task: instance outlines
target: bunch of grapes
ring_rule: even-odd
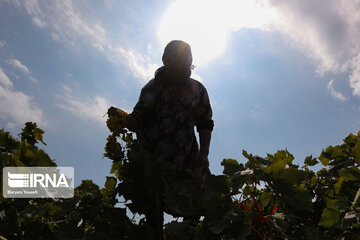
[[[117,137],[120,137],[120,139],[125,140],[128,132],[129,127],[132,122],[132,116],[126,112],[120,109],[114,107],[110,107],[107,112],[108,116],[106,123],[108,128],[112,133],[112,134],[108,136],[106,145],[105,150],[106,151],[105,156],[115,161],[121,160],[124,156],[123,150],[121,144],[117,141]]]
[[[107,126],[109,129],[113,134],[113,135],[118,136],[127,132],[126,128],[127,129],[129,128],[131,121],[131,115],[120,109],[118,109],[114,107],[110,107],[108,110],[107,115],[108,113],[108,118],[106,122]]]

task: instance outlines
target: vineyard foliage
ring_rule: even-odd
[[[107,125],[112,134],[107,139],[104,156],[113,162],[104,187],[100,188],[90,180],[84,180],[75,190],[74,199],[11,199],[2,197],[2,170],[1,175],[0,216],[0,239],[156,239],[155,233],[144,216],[150,209],[160,207],[162,203],[172,209],[171,213],[176,217],[183,216],[202,216],[200,222],[179,219],[164,225],[165,240],[187,239],[211,240],[224,239],[360,239],[360,133],[347,136],[341,145],[326,147],[317,158],[312,156],[306,157],[302,166],[294,165],[294,157],[286,149],[261,157],[243,151],[243,155],[248,161],[244,164],[230,158],[222,160],[221,164],[224,169],[222,175],[208,175],[205,180],[198,177],[202,175],[198,170],[188,171],[185,178],[178,180],[174,166],[142,148],[141,141],[141,132],[134,133],[128,130],[132,128],[128,115],[124,111],[109,115]],[[38,146],[39,142],[45,144],[42,137],[44,132],[34,123],[27,122],[18,140],[2,129],[0,133],[0,163],[2,168],[6,166],[56,166],[55,162]],[[128,211],[142,219],[137,221],[129,217]],[[319,172],[312,171],[315,165]],[[203,183],[201,188],[197,188],[198,183]]]

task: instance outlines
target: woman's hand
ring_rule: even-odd
[[[117,126],[121,128],[126,128],[130,130],[131,131],[135,131],[137,128],[137,122],[135,118],[130,114],[122,110],[112,106],[108,109],[107,113],[110,119],[111,118],[115,118]]]
[[[128,115],[129,114],[124,111],[115,107],[112,106],[108,109],[107,114],[111,117],[120,117]]]
[[[208,173],[208,174],[210,173],[209,166],[208,154],[206,153],[204,153],[200,151],[200,158],[199,156],[200,166],[201,166],[203,170],[203,174]]]

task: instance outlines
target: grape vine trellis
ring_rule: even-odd
[[[189,211],[198,211],[203,217],[199,223],[195,224],[189,220],[179,222],[175,221],[165,225],[165,236],[168,240],[187,239],[360,239],[360,132],[346,137],[342,145],[330,146],[323,150],[318,158],[307,156],[302,167],[293,163],[294,157],[286,150],[281,150],[264,158],[242,151],[248,162],[241,164],[233,159],[225,159],[220,163],[224,168],[223,175],[211,175],[206,180],[204,189],[194,202],[194,194],[200,194],[196,191],[178,191],[176,196],[165,193],[166,203],[177,209],[178,215],[185,214]],[[107,177],[105,186],[101,189],[90,180],[83,180],[81,185],[76,188],[74,199],[7,199],[0,195],[0,239],[156,239],[154,232],[143,218],[137,224],[126,215],[126,209],[116,205],[120,195],[126,200],[126,207],[134,213],[143,213],[152,207],[160,187],[159,179],[166,178],[171,182],[174,170],[171,164],[165,163],[145,151],[125,126],[129,124],[125,114],[109,116],[107,123],[112,134],[108,137],[104,155],[112,161],[110,173],[115,176]],[[42,137],[44,132],[34,123],[26,123],[18,140],[2,129],[0,133],[0,157],[1,169],[6,166],[52,166],[56,165],[46,153],[37,147],[38,141],[44,143]],[[183,183],[185,188],[190,187],[192,181],[196,181],[196,177],[190,178]],[[324,166],[317,172],[312,171],[311,167],[320,163]],[[143,194],[152,200],[146,202]],[[195,172],[188,176],[196,176]]]

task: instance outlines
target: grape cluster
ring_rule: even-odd
[[[106,122],[107,126],[112,133],[116,136],[126,133],[128,128],[129,128],[131,120],[131,115],[130,115],[126,112],[120,109],[118,109],[114,107],[110,107],[108,110],[107,115],[108,113],[108,118]]]

